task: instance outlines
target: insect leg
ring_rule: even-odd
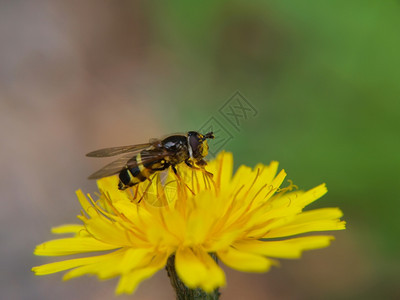
[[[178,174],[176,169],[174,165],[171,165],[172,171],[173,169],[174,174],[178,176]]]
[[[195,194],[191,188],[187,185],[178,173],[174,165],[171,165],[171,167],[173,170],[178,180],[178,183],[181,184],[183,183],[194,196]]]
[[[148,185],[142,195],[138,202],[139,203],[141,202],[144,197],[144,196],[148,191],[150,187],[152,184],[152,180],[149,176],[148,180],[150,181]]]
[[[199,168],[193,165],[191,161],[187,159],[186,161],[185,159],[185,164],[189,167],[196,170],[201,170],[201,168]]]
[[[207,163],[203,160],[201,160],[195,163],[200,166],[202,167],[197,167],[192,164],[191,161],[187,160],[185,160],[186,165],[193,169],[202,171],[206,173],[206,175],[207,175],[212,178],[213,176],[213,174],[205,170],[203,166],[207,165]]]
[[[201,159],[195,163],[197,164],[195,165],[199,165],[197,166],[203,167],[207,165],[207,162],[205,160]]]

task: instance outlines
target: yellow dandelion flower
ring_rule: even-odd
[[[137,186],[128,191],[117,190],[118,176],[100,179],[98,183],[100,194],[98,201],[78,190],[76,194],[84,211],[77,217],[84,223],[80,225],[65,225],[52,229],[55,234],[70,233],[74,236],[49,241],[37,246],[34,254],[46,256],[63,256],[84,253],[98,252],[92,256],[75,258],[32,268],[36,275],[44,275],[69,270],[64,276],[65,280],[88,274],[103,279],[121,276],[115,293],[132,293],[141,282],[172,262],[179,280],[190,289],[199,288],[209,293],[226,284],[225,274],[217,263],[217,259],[233,269],[246,272],[265,272],[277,263],[276,258],[298,259],[304,250],[316,249],[328,246],[333,237],[326,235],[297,236],[303,233],[345,229],[345,222],[340,220],[342,213],[339,208],[326,208],[303,211],[305,207],[325,194],[327,190],[324,184],[307,191],[292,190],[293,184],[286,188],[280,188],[286,174],[283,170],[278,173],[278,162],[272,162],[267,166],[260,164],[253,169],[242,165],[232,177],[233,163],[232,154],[223,152],[206,167],[214,175],[212,179],[202,172],[183,165],[178,166],[179,179],[171,171],[163,180],[158,173],[152,179]],[[101,256],[98,251],[106,251]]]

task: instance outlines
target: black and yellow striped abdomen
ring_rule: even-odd
[[[144,150],[129,161],[126,168],[121,171],[119,175],[120,180],[118,186],[119,189],[122,190],[135,185],[146,180],[153,174],[157,171],[166,169],[169,165],[165,163],[164,159],[153,161],[143,161],[141,157],[151,157],[151,150]],[[128,166],[133,166],[129,168]]]

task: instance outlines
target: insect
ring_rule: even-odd
[[[206,139],[215,139],[213,131],[203,135],[195,131],[190,131],[184,134],[171,135],[163,139],[152,139],[147,143],[134,145],[100,149],[86,154],[89,157],[107,157],[124,154],[123,156],[107,165],[98,171],[89,176],[89,179],[97,179],[110,176],[119,173],[119,179],[118,188],[122,190],[133,186],[150,178],[155,172],[164,170],[171,167],[175,174],[177,174],[176,165],[185,162],[185,164],[192,168],[198,169],[199,166],[202,170],[207,163],[203,158],[207,156],[209,147]],[[211,175],[211,173],[205,172]]]

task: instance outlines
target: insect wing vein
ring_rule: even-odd
[[[98,179],[104,177],[110,176],[121,172],[125,168],[132,168],[138,165],[136,159],[137,155],[132,155],[132,153],[129,153],[113,161],[99,170],[88,177],[88,179]],[[158,152],[154,152],[151,154],[141,154],[141,164],[148,164],[161,159],[167,154],[163,150]]]
[[[105,148],[93,151],[86,154],[86,156],[91,157],[108,157],[122,154],[127,153],[137,152],[144,149],[148,148],[157,144],[158,140],[155,140],[148,143],[134,145]]]

